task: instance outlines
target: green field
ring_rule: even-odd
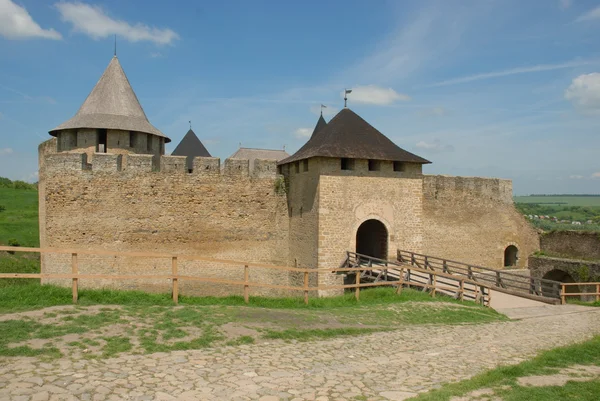
[[[9,240],[15,240],[22,246],[39,247],[38,203],[38,190],[6,188],[0,187],[0,214],[0,244],[4,245],[8,245]]]
[[[534,196],[514,196],[514,203],[533,203],[543,205],[552,205],[575,206],[595,206],[600,207],[600,195],[580,196],[582,195],[562,195],[540,196],[532,195]]]

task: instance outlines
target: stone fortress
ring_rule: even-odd
[[[211,156],[191,129],[170,157],[165,154],[165,144],[171,140],[150,124],[118,60],[115,56],[75,116],[49,132],[54,137],[39,146],[40,243],[42,247],[123,251],[150,251],[200,255],[211,258],[313,268],[336,268],[344,260],[346,250],[394,260],[397,248],[495,268],[506,266],[524,267],[529,254],[539,249],[539,237],[512,204],[512,181],[493,178],[423,175],[422,166],[430,162],[400,148],[353,111],[345,107],[327,123],[321,115],[309,141],[291,156],[279,151],[243,149],[224,161]],[[80,273],[130,274],[154,272],[168,275],[171,260],[81,255]],[[237,279],[243,278],[243,264],[209,264],[189,261],[181,264],[179,273]],[[169,283],[157,281],[82,281],[82,286],[169,291]],[[241,288],[207,283],[182,283],[182,293],[219,295],[242,292]],[[295,273],[254,269],[252,280],[285,285],[299,283]],[[42,272],[70,272],[70,255],[49,254],[42,257]],[[310,285],[339,283],[341,276],[330,274],[313,274]],[[279,291],[254,289],[253,293],[275,294]]]

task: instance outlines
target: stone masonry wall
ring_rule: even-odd
[[[555,232],[542,233],[540,241],[540,246],[542,251],[565,257],[573,258],[600,259],[600,234],[592,232],[572,231],[557,231]]]
[[[344,171],[340,169],[340,159],[320,158],[318,161],[320,173],[319,191],[318,248],[318,268],[337,268],[344,259],[346,251],[356,251],[356,234],[360,225],[367,220],[376,219],[384,224],[388,232],[388,258],[394,259],[397,248],[421,250],[423,237],[422,226],[422,182],[420,165],[407,164],[404,172],[393,171],[392,162],[382,162],[380,171],[368,171],[368,160],[356,159],[353,171]],[[319,285],[333,285],[342,283],[339,275],[328,274],[320,274]]]
[[[282,265],[288,265],[288,214],[285,194],[276,191],[276,164],[272,161],[257,161],[253,172],[248,170],[248,160],[225,160],[225,169],[221,172],[219,158],[195,158],[193,174],[186,171],[186,157],[162,156],[159,169],[153,168],[153,155],[127,154],[128,163],[123,163],[124,155],[95,153],[92,163],[88,163],[86,154],[60,153],[46,155],[40,173],[40,181],[45,183],[40,193],[40,210],[44,210],[42,237],[42,243],[49,247],[162,252],[199,255],[210,258],[268,263]],[[80,271],[84,273],[117,274],[170,274],[170,259],[132,258],[81,255],[79,259]],[[179,273],[209,277],[243,280],[243,263],[222,264],[181,260],[179,264]],[[171,282],[130,280],[97,282],[81,280],[81,287],[104,286],[123,289],[139,289],[168,292]],[[212,295],[241,294],[243,288],[211,283],[181,281],[182,294]],[[289,272],[250,268],[250,278],[273,284],[289,284]],[[45,272],[70,272],[70,255],[49,255],[42,264]],[[253,289],[252,294],[278,294],[272,289]]]
[[[423,232],[424,236],[423,253],[430,255],[479,265],[492,268],[504,268],[504,249],[510,245],[514,245],[519,249],[517,268],[526,268],[527,257],[539,248],[539,237],[537,233],[514,207],[512,196],[512,184],[509,180],[469,177],[429,176],[423,177]]]

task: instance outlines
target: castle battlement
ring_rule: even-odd
[[[186,167],[186,156],[161,156],[157,162],[157,156],[146,154],[126,154],[94,153],[89,159],[86,153],[63,152],[63,153],[46,154],[44,158],[44,167],[47,174],[60,174],[81,172],[102,173],[116,173],[120,172],[132,174],[139,174],[152,173],[168,175],[181,175],[213,177],[217,176],[237,178],[277,178],[277,164],[276,160],[255,159],[252,170],[248,159],[241,159],[231,158],[225,159],[223,169],[220,158],[210,157],[194,157],[193,162],[193,168],[190,172]]]
[[[498,202],[512,205],[513,201],[512,184],[511,180],[505,179],[478,177],[467,177],[440,175],[423,175],[423,190],[424,198],[428,200],[451,201],[458,201],[462,202],[475,199],[479,201],[483,200],[493,202]]]

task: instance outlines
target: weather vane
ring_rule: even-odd
[[[325,105],[321,104],[321,117],[323,114],[323,109],[328,107]]]
[[[117,54],[117,36],[115,33],[114,38],[114,56],[118,55]]]
[[[352,89],[345,89],[344,98],[344,108],[347,108],[347,95],[351,93],[352,93]]]
[[[189,124],[190,128],[188,129],[192,130],[192,126],[191,121],[190,119]]]

